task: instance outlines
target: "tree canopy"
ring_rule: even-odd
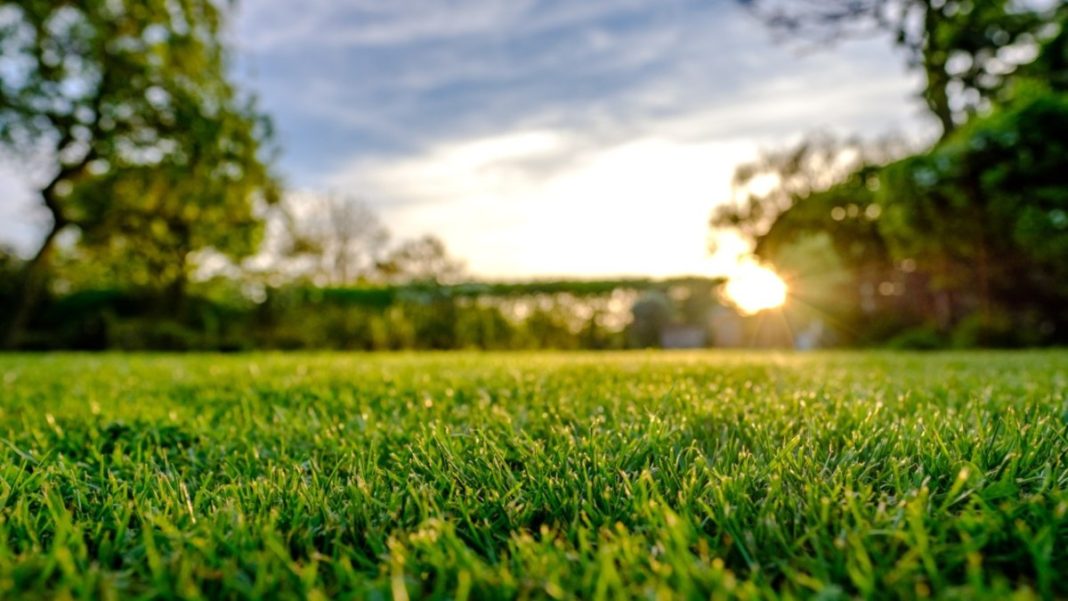
[[[86,252],[117,252],[138,275],[135,284],[182,285],[190,252],[209,247],[230,255],[248,254],[254,249],[260,222],[253,218],[255,205],[274,201],[276,185],[268,166],[269,124],[247,97],[243,97],[228,78],[226,54],[220,33],[227,7],[210,0],[84,0],[5,0],[0,3],[0,45],[5,76],[0,81],[0,140],[25,163],[46,166],[37,191],[52,220],[36,256],[27,265],[21,302],[10,329],[16,332],[34,296],[38,294],[59,233],[71,229]]]

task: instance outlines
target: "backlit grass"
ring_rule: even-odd
[[[458,598],[534,597],[567,598],[959,597],[1068,596],[1068,353],[972,354],[513,354],[162,356],[0,356],[0,598],[253,597]]]

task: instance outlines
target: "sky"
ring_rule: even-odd
[[[725,255],[710,256],[708,219],[715,205],[730,198],[730,179],[735,165],[817,131],[876,136],[928,128],[915,95],[920,83],[887,39],[854,40],[829,48],[804,48],[782,42],[732,0],[247,0],[240,2],[229,33],[236,53],[234,72],[242,87],[255,93],[275,123],[280,150],[277,167],[287,187],[294,191],[347,195],[373,207],[397,239],[433,233],[477,276],[492,278],[712,275],[726,271]],[[0,160],[0,238],[32,250],[42,219],[20,168]]]

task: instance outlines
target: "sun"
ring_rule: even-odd
[[[747,314],[752,314],[765,310],[782,306],[786,300],[788,289],[786,284],[775,272],[768,268],[754,263],[743,263],[729,275],[725,288],[726,295],[741,311]]]

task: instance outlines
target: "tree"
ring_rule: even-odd
[[[276,188],[261,154],[270,134],[265,121],[250,104],[243,102],[226,76],[226,58],[220,35],[224,8],[211,0],[83,0],[0,0],[0,44],[9,75],[0,80],[0,141],[28,161],[41,158],[51,166],[37,191],[52,220],[37,253],[27,262],[22,278],[20,299],[7,329],[7,344],[14,344],[36,298],[41,294],[58,235],[69,228],[79,232],[83,242],[98,249],[126,246],[125,258],[156,255],[150,270],[174,284],[179,295],[189,253],[207,245],[238,256],[253,248],[258,224],[252,214],[256,201],[272,202]]]
[[[747,240],[755,241],[768,231],[780,216],[793,207],[795,203],[815,193],[825,190],[842,181],[866,165],[873,165],[903,154],[904,145],[900,142],[888,139],[873,144],[854,139],[840,139],[827,135],[812,135],[793,146],[781,150],[764,152],[757,160],[737,166],[732,183],[732,198],[715,209],[711,221],[713,228],[727,228],[740,232]]]
[[[909,66],[921,70],[926,78],[922,98],[942,127],[943,136],[947,136],[977,111],[988,110],[1007,77],[1033,59],[1036,46],[1049,29],[1049,25],[1059,8],[1044,9],[1011,0],[738,0],[780,33],[791,38],[826,43],[845,37],[869,34],[874,31],[888,31],[898,46],[905,50]]]
[[[422,237],[404,242],[390,252],[377,266],[379,274],[388,281],[411,283],[428,283],[439,284],[456,282],[464,275],[464,268],[462,263],[450,257],[442,241],[430,234]]]
[[[330,194],[291,194],[274,210],[275,235],[267,250],[273,268],[291,277],[305,277],[320,285],[342,286],[375,276],[377,263],[389,236],[376,214],[366,205],[354,198]]]
[[[1030,320],[1032,324],[1012,323],[1023,332],[1029,328],[1057,341],[1068,340],[1068,249],[1068,178],[1062,166],[1068,147],[1068,95],[1036,89],[1023,94],[985,118],[975,120],[936,148],[887,167],[883,174],[885,215],[879,226],[895,258],[914,260],[922,270],[941,265],[939,286],[958,292],[960,314],[976,311],[980,325],[988,326],[1003,312],[1012,315],[1009,321]]]

